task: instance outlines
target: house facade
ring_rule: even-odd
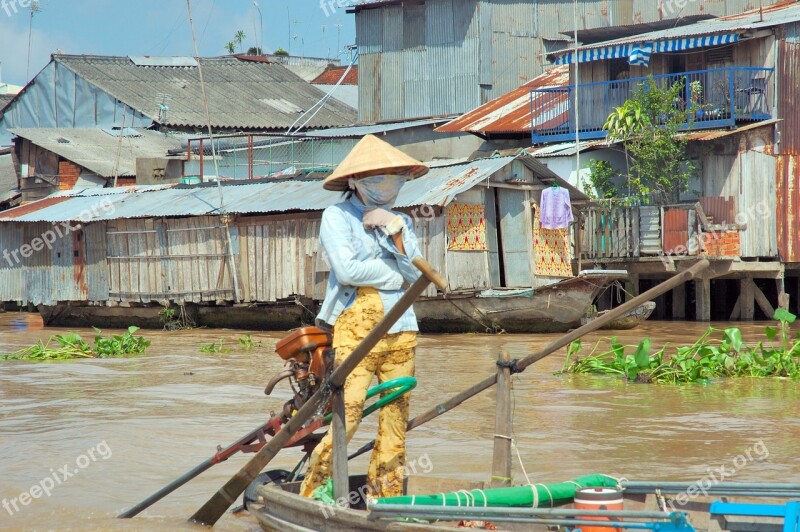
[[[653,207],[624,207],[599,204],[584,210],[584,256],[605,264],[624,264],[641,279],[662,278],[683,261],[705,256],[719,260],[718,269],[695,284],[691,296],[696,304],[688,311],[698,319],[736,319],[771,318],[775,307],[797,304],[798,233],[794,221],[797,206],[798,160],[798,76],[800,3],[785,2],[740,14],[581,46],[576,53],[568,49],[550,55],[555,64],[570,65],[570,83],[559,87],[536,88],[531,91],[531,141],[546,148],[549,143],[571,141],[602,142],[606,135],[602,126],[610,112],[651,82],[663,86],[681,85],[681,95],[674,104],[691,112],[682,134],[689,142],[689,155],[700,171],[679,204]],[[672,317],[681,318],[687,316],[687,298],[683,288],[661,307],[672,308]],[[640,283],[632,284],[635,293]]]
[[[577,29],[572,0],[427,0],[423,2],[403,2],[399,0],[380,0],[359,4],[350,11],[355,13],[360,72],[359,83],[359,121],[376,121],[465,113],[516,88],[544,72],[548,65],[546,55],[569,47],[575,29],[597,39],[616,29],[626,34],[641,33],[643,27],[672,27],[697,18],[732,15],[763,6],[774,4],[776,0],[733,0],[706,2],[667,0],[583,0],[578,2]]]

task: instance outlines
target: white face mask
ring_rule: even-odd
[[[350,179],[350,186],[359,192],[360,196],[364,203],[369,208],[376,208],[391,207],[394,203],[402,187],[406,180],[406,176],[388,175],[381,175],[358,179]]]

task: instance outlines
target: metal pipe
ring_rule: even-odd
[[[792,483],[749,483],[727,482],[720,482],[714,484],[713,488],[762,490],[766,489],[786,491],[800,490],[800,484]],[[634,481],[622,480],[621,487],[628,491],[632,488],[647,488],[651,489],[658,488],[672,488],[687,489],[692,486],[698,486],[697,482],[679,482],[639,481]]]
[[[368,506],[370,511],[375,513],[424,511],[433,514],[459,512],[479,512],[488,516],[498,514],[503,514],[519,516],[543,516],[564,517],[579,516],[645,519],[669,519],[681,517],[681,512],[638,511],[628,510],[609,511],[605,510],[593,510],[539,508],[464,506],[459,507],[445,506],[385,504],[373,503]]]

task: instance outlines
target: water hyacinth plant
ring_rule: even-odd
[[[728,377],[784,377],[796,379],[800,378],[800,332],[792,338],[789,326],[796,320],[796,316],[783,309],[778,309],[773,317],[778,323],[778,327],[766,327],[765,334],[771,345],[764,345],[763,341],[749,347],[744,341],[740,329],[733,327],[722,329],[710,327],[694,344],[687,346],[665,346],[651,354],[651,342],[649,338],[642,339],[638,345],[621,345],[616,338],[610,338],[610,349],[599,353],[600,343],[596,344],[590,354],[584,357],[578,357],[583,347],[579,339],[570,345],[564,367],[560,373],[618,375],[635,382],[676,384],[706,381],[713,378]]]
[[[101,329],[93,328],[96,334],[93,346],[83,340],[81,336],[74,332],[62,335],[54,335],[46,343],[40,340],[37,344],[0,357],[0,360],[17,360],[40,361],[67,360],[85,358],[111,358],[133,356],[144,353],[150,345],[150,341],[134,334],[139,331],[138,327],[130,326],[124,334],[110,337],[103,337]]]

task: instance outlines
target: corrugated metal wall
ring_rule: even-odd
[[[97,127],[121,126],[124,122],[126,127],[150,127],[152,120],[128,107],[97,87],[88,83],[64,66],[52,62],[36,76],[36,83],[29,85],[15,103],[6,110],[0,121],[0,145],[10,145],[10,134],[5,130],[14,128]]]
[[[778,190],[776,209],[777,217],[777,235],[781,260],[785,262],[800,262],[800,234],[797,228],[799,222],[798,217],[800,210],[800,155],[779,155],[777,159],[777,168]]]
[[[798,225],[797,213],[800,209],[800,97],[800,23],[784,26],[784,40],[779,40],[778,53],[778,99],[779,117],[782,121],[778,126],[780,132],[779,155],[777,159],[777,219],[779,248],[781,259],[786,262],[800,262],[800,231]]]
[[[0,258],[0,301],[13,301],[52,305],[60,301],[83,301],[89,298],[88,286],[89,271],[93,276],[102,265],[102,259],[86,253],[85,236],[92,230],[71,232],[65,226],[46,223],[2,223],[0,227],[0,249],[5,250]],[[98,295],[103,286],[93,287],[92,295]]]

